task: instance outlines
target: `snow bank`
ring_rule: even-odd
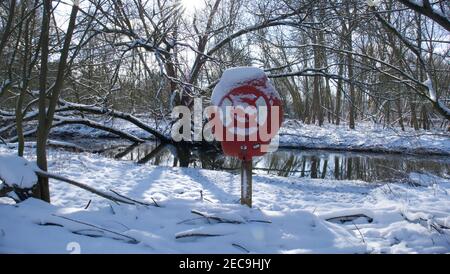
[[[81,253],[237,253],[309,253],[313,252],[328,253],[359,253],[367,251],[365,245],[350,232],[343,228],[321,220],[311,213],[301,210],[277,212],[264,212],[239,205],[223,204],[219,205],[191,200],[176,199],[164,202],[164,208],[143,208],[111,206],[108,210],[93,211],[70,209],[62,209],[34,199],[30,199],[16,206],[0,206],[1,219],[0,224],[3,234],[0,238],[0,252],[33,253],[69,253],[67,249],[70,243],[78,243]],[[200,209],[206,212],[211,211],[230,212],[245,219],[245,223],[234,224],[218,222],[213,220],[196,216],[190,213],[190,209]],[[260,220],[270,220],[271,223],[260,222]],[[130,239],[136,240],[130,244]]]
[[[248,84],[252,81],[256,79],[268,79],[265,73],[262,69],[253,67],[236,67],[225,70],[219,82],[215,87],[212,93],[211,100],[212,105],[219,105],[221,100],[228,92],[237,87],[244,84]],[[268,85],[264,88],[264,92],[273,97],[280,98],[276,91],[267,80]]]
[[[36,166],[25,159],[16,155],[10,154],[6,154],[4,155],[0,155],[0,181],[3,181],[3,183],[11,187],[15,187],[23,189],[29,189],[33,187],[37,182],[37,177],[34,171],[36,168]]]
[[[333,149],[353,151],[388,152],[400,153],[431,154],[450,155],[450,133],[443,131],[428,131],[408,129],[405,131],[397,130],[393,128],[384,128],[381,126],[361,123],[357,125],[355,130],[349,129],[347,125],[343,125],[337,126],[328,124],[321,127],[314,125],[310,125],[304,124],[295,120],[286,120],[280,130],[280,146],[296,147],[314,149]]]
[[[413,183],[420,186],[432,186],[436,184],[446,183],[450,183],[450,179],[445,179],[435,175],[427,173],[413,172],[409,174],[409,181]]]

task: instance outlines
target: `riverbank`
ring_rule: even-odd
[[[366,124],[358,124],[354,130],[349,129],[347,125],[341,125],[339,126],[327,124],[321,127],[314,125],[308,125],[292,120],[288,120],[284,125],[280,132],[280,146],[292,148],[323,149],[344,151],[365,152],[435,155],[450,155],[450,133],[445,131],[435,130],[426,131],[422,130],[416,131],[412,129],[408,128],[402,131],[398,128],[384,128],[380,125]]]

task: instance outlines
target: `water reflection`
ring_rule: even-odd
[[[369,181],[380,181],[404,178],[409,172],[427,172],[441,176],[448,176],[450,168],[450,158],[435,156],[411,156],[388,154],[330,152],[317,150],[285,150],[281,149],[276,152],[254,159],[254,172],[260,174],[269,174],[287,177],[302,177],[345,180],[350,179]],[[210,148],[206,149],[194,147],[176,147],[172,145],[162,145],[155,143],[147,143],[139,146],[114,148],[103,152],[107,156],[125,160],[136,161],[140,163],[148,163],[154,165],[178,167],[189,167],[216,170],[226,170],[239,173],[240,161],[235,158],[224,156],[219,149]]]

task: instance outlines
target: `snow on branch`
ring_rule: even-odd
[[[450,23],[449,16],[445,14],[447,13],[445,11],[437,9],[433,7],[429,0],[397,0],[409,8],[417,12],[426,16],[434,21],[443,27],[448,31],[450,31]]]
[[[84,118],[83,119],[69,118],[58,116],[54,117],[57,121],[56,126],[60,126],[70,124],[80,124],[105,131],[113,134],[136,143],[142,143],[145,141],[144,140],[124,131],[119,130],[88,119]]]
[[[427,95],[420,93],[432,103],[434,108],[443,116],[448,120],[450,120],[450,109],[443,103],[438,99],[436,91],[431,80],[429,70],[420,51],[418,46],[413,44],[388,21],[383,17],[380,13],[376,12],[376,8],[372,6],[369,8],[375,11],[375,15],[380,22],[386,30],[394,34],[397,38],[401,40],[404,45],[411,51],[415,54],[418,59],[420,64],[426,73],[427,77],[426,81],[420,84],[427,89],[428,93]],[[425,2],[428,2],[429,6],[431,4],[429,2],[424,0],[423,7],[427,5]],[[405,2],[411,2],[410,0]]]
[[[15,155],[9,154],[4,155],[0,155],[0,180],[5,184],[10,187],[14,188],[27,189],[31,189],[37,182],[37,177],[34,171],[36,168],[36,166],[25,159],[21,157]]]
[[[164,142],[169,142],[171,141],[170,137],[165,136],[164,134],[153,128],[148,125],[136,117],[131,114],[110,109],[93,106],[73,103],[60,99],[60,103],[65,110],[72,110],[83,111],[95,114],[107,114],[113,117],[125,120],[130,122],[142,129],[153,135],[160,140]]]
[[[233,33],[227,37],[220,41],[210,49],[207,53],[208,56],[210,56],[226,44],[232,40],[238,37],[247,33],[263,29],[268,27],[284,25],[291,25],[294,23],[284,20],[290,17],[300,14],[302,11],[300,8],[290,13],[287,13],[271,19],[266,20],[262,22],[246,28],[241,29]],[[306,15],[302,20],[306,19]],[[295,23],[296,26],[300,23]]]

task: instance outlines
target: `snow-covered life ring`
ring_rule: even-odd
[[[233,68],[225,71],[220,81],[214,90],[211,100],[213,104],[219,107],[220,111],[220,119],[223,129],[222,131],[214,131],[216,139],[220,140],[225,154],[239,158],[243,160],[251,160],[252,157],[264,155],[267,151],[265,148],[278,131],[281,125],[283,117],[282,101],[279,95],[269,81],[263,70],[251,67],[241,67],[239,68]]]

